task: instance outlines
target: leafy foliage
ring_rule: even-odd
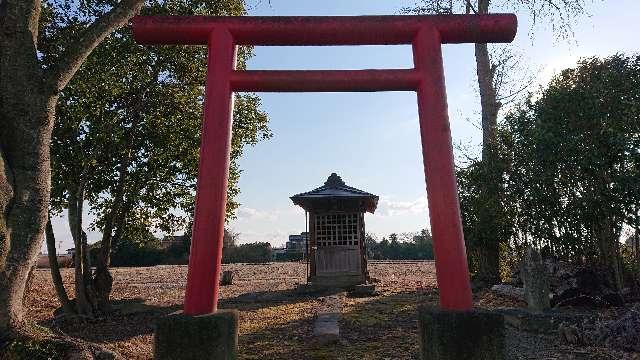
[[[483,256],[483,249],[494,247],[494,253],[504,257],[504,245],[513,234],[514,229],[513,218],[513,201],[507,195],[505,190],[506,184],[504,175],[509,165],[503,155],[505,151],[503,139],[505,132],[498,132],[499,141],[490,145],[488,154],[490,161],[486,159],[482,161],[478,160],[471,162],[468,166],[457,170],[457,175],[461,213],[470,270],[474,275],[478,274],[483,267],[498,268],[503,273],[503,267],[507,264],[504,258]]]
[[[271,245],[267,242],[255,242],[257,243],[252,243],[229,246],[224,249],[222,259],[223,263],[264,263],[272,261],[272,252]]]
[[[160,245],[160,240],[146,229],[139,229],[139,233],[132,235],[126,234],[119,242],[114,245],[112,251],[111,266],[152,266],[162,264],[168,264],[173,263],[175,249],[162,249]]]
[[[640,185],[638,181],[640,175],[640,57],[615,56],[603,60],[595,58],[581,60],[577,68],[565,70],[553,80],[537,101],[528,103],[506,119],[506,125],[512,135],[511,142],[513,164],[509,182],[522,207],[519,214],[526,221],[517,229],[522,233],[531,235],[533,241],[539,241],[541,246],[548,245],[554,253],[570,257],[592,259],[600,253],[593,242],[603,236],[617,241],[625,224],[637,227],[640,220]]]
[[[97,228],[104,229],[107,218],[121,216],[121,225],[132,237],[141,228],[172,232],[185,228],[193,208],[195,183],[197,174],[204,79],[206,75],[206,48],[191,46],[142,46],[135,43],[129,27],[116,32],[97,48],[61,95],[57,111],[59,120],[56,124],[52,143],[53,177],[52,204],[59,210],[65,207],[69,191],[79,182],[85,183],[86,195],[92,209],[98,216]],[[238,181],[241,172],[237,163],[246,145],[251,145],[271,136],[266,114],[260,110],[260,99],[254,94],[240,94],[235,102],[227,217],[231,217],[239,204],[234,200],[239,192]],[[245,11],[243,1],[150,1],[143,14],[177,14],[242,15]],[[81,27],[89,9],[77,15],[62,14],[63,3],[51,2],[47,8],[50,14],[46,29],[58,27],[60,23],[70,23]],[[56,57],[57,43],[66,41],[65,32],[48,30],[47,47],[43,52],[45,57]],[[243,68],[251,53],[250,48],[240,48],[237,67]],[[118,186],[124,187],[123,196],[118,196]]]
[[[624,227],[637,228],[640,223],[640,121],[640,56],[629,57],[619,54],[606,59],[590,58],[581,60],[576,68],[565,70],[553,79],[537,98],[532,97],[507,116],[500,130],[499,144],[495,150],[499,160],[483,170],[479,161],[459,171],[461,202],[467,240],[473,242],[476,234],[482,231],[507,232],[514,255],[522,256],[525,246],[532,245],[542,249],[549,255],[573,262],[605,264],[612,282],[621,287],[620,240]],[[482,194],[477,190],[485,171],[496,171],[504,174],[501,180],[501,201],[493,206],[501,213],[501,227],[483,230],[482,209]]]
[[[367,251],[369,259],[378,260],[430,260],[434,259],[432,237],[428,230],[424,229],[417,233],[404,233],[399,235],[394,233],[389,235],[389,239],[385,238],[378,242],[371,234],[367,234],[365,238]]]
[[[496,148],[498,140],[498,117],[506,109],[508,104],[519,102],[535,78],[531,73],[523,60],[523,56],[519,56],[510,44],[499,45],[478,43],[474,45],[480,107],[480,122],[482,130],[482,159],[486,164],[475,166],[474,170],[461,176],[484,177],[484,181],[477,184],[475,191],[479,194],[472,202],[468,201],[465,205],[475,207],[474,211],[481,216],[473,236],[474,241],[470,242],[468,253],[471,267],[475,270],[475,285],[489,285],[498,282],[502,265],[500,260],[506,255],[501,251],[508,242],[508,235],[503,231],[493,232],[493,230],[504,230],[503,217],[501,204],[505,202],[500,193],[502,174],[499,173],[500,165]],[[586,11],[587,0],[496,1],[488,0],[422,0],[402,10],[406,13],[431,14],[450,14],[459,13],[483,15],[497,12],[516,13],[530,17],[531,30],[542,22],[550,24],[556,37],[562,39],[569,38],[572,34],[572,27]]]
[[[70,227],[76,250],[76,306],[83,315],[91,316],[94,311],[108,312],[113,279],[109,272],[112,244],[116,249],[116,264],[150,264],[162,260],[164,255],[153,243],[153,231],[172,233],[187,228],[192,213],[199,156],[199,144],[207,52],[205,47],[183,46],[142,46],[136,43],[129,27],[115,31],[94,50],[59,97],[57,109],[59,121],[55,123],[51,145],[52,174],[51,211],[58,212],[67,209]],[[69,45],[75,33],[91,26],[97,13],[108,11],[114,5],[109,1],[79,2],[75,1],[49,0],[43,6],[44,15],[40,21],[42,49],[41,58],[45,64],[54,64]],[[239,169],[237,163],[245,145],[252,144],[271,135],[266,114],[260,110],[260,100],[255,94],[244,94],[237,97],[233,122],[236,129],[233,134],[227,217],[232,217],[237,204]],[[147,1],[143,14],[243,15],[245,11],[243,0],[213,1]],[[99,251],[95,249],[95,271],[89,261],[82,217],[85,200],[98,219],[90,225],[103,233]],[[238,67],[243,69],[251,53],[251,48],[240,48],[238,56]],[[137,250],[145,259],[134,256]]]
[[[160,239],[156,238],[149,230],[143,227],[137,230],[136,234],[128,233],[113,247],[111,265],[118,267],[125,266],[129,267],[180,264],[188,264],[190,245],[190,236],[183,236],[184,241],[179,241],[167,248],[163,248]],[[263,263],[272,261],[272,252],[271,245],[266,242],[260,242],[245,244],[238,244],[239,234],[225,228],[223,241],[224,245],[222,263]],[[97,258],[100,243],[92,244],[92,257]]]
[[[33,360],[56,360],[63,359],[63,355],[65,350],[61,345],[53,342],[45,341],[39,341],[31,339],[16,339],[7,345],[5,349],[2,350],[4,354],[2,359],[13,360],[22,360],[26,359]]]

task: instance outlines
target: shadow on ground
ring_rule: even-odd
[[[264,309],[271,307],[297,303],[314,300],[320,297],[332,295],[342,291],[338,289],[316,290],[315,291],[296,288],[292,289],[261,291],[245,293],[231,298],[219,299],[219,307],[227,309],[236,309],[240,311],[250,311]]]
[[[413,292],[406,292],[367,298],[347,299],[340,323],[341,338],[340,342],[323,344],[321,340],[312,337],[313,314],[275,326],[268,326],[258,331],[241,333],[239,339],[239,359],[251,360],[256,359],[308,359],[313,360],[336,359],[415,359],[419,357],[417,326],[417,304],[431,302],[432,296]]]
[[[109,314],[92,319],[67,317],[60,317],[42,322],[39,324],[70,336],[97,343],[107,343],[126,340],[140,335],[153,334],[156,320],[173,312],[181,310],[182,305],[160,306],[146,304],[144,299],[135,298],[131,299],[117,300],[112,301],[114,312]]]
[[[127,340],[142,335],[149,335],[153,334],[157,320],[171,313],[182,310],[183,304],[178,304],[167,306],[148,305],[143,298],[112,300],[113,313],[91,319],[83,318],[59,317],[40,322],[41,325],[90,342],[108,343]],[[311,301],[321,296],[331,295],[333,291],[315,292],[301,292],[295,289],[276,291],[263,291],[246,293],[230,298],[220,299],[219,308],[228,309],[235,309],[242,312],[248,312]]]

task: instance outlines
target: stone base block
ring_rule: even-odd
[[[350,296],[357,297],[368,297],[375,296],[376,294],[376,288],[375,284],[362,284],[354,286],[350,293]]]
[[[468,311],[452,311],[423,306],[418,309],[419,315],[419,324],[421,359],[428,360],[504,360],[505,342],[504,317],[500,314],[491,312],[474,310]]]
[[[317,287],[350,289],[357,285],[362,284],[366,282],[365,276],[361,274],[334,274],[330,275],[319,275],[310,277],[310,281],[313,285]]]
[[[237,356],[238,330],[238,313],[234,310],[219,310],[215,313],[197,316],[186,315],[181,312],[171,314],[157,322],[154,340],[154,360],[235,360]]]

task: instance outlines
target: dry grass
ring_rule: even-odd
[[[240,359],[418,359],[418,344],[416,308],[418,304],[437,304],[437,292],[433,262],[412,263],[371,263],[369,269],[372,277],[376,278],[380,296],[365,298],[347,298],[341,325],[342,342],[332,345],[316,345],[311,337],[314,312],[322,300],[320,296],[305,295],[294,291],[298,285],[304,283],[306,266],[300,263],[280,263],[260,265],[225,265],[223,270],[235,271],[234,285],[221,287],[220,308],[235,308],[240,312],[239,345]],[[109,317],[81,322],[74,321],[54,320],[54,311],[59,306],[47,268],[37,270],[29,290],[26,303],[30,319],[57,332],[99,343],[122,354],[126,359],[151,359],[154,322],[162,316],[181,309],[184,292],[187,267],[183,266],[159,266],[147,268],[119,268],[113,270],[114,282],[113,298],[117,311]],[[579,357],[586,350],[568,348],[558,343],[554,336],[543,337],[511,332],[509,344],[517,349],[511,349],[512,359],[596,359],[597,357]],[[476,304],[486,308],[520,305],[484,292],[477,297]],[[63,269],[63,277],[72,297],[72,269]],[[586,349],[588,353],[602,350]],[[544,357],[539,356],[541,350],[545,351]]]

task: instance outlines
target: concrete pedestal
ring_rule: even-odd
[[[505,336],[503,315],[490,312],[473,310],[469,311],[451,311],[430,307],[422,307],[418,308],[419,316],[419,324],[421,359],[428,360],[504,360],[504,340]]]
[[[157,324],[154,339],[154,360],[233,360],[237,359],[238,327],[238,313],[234,310],[219,310],[216,313],[198,316],[192,316],[186,315],[181,312],[171,314],[159,320]]]

